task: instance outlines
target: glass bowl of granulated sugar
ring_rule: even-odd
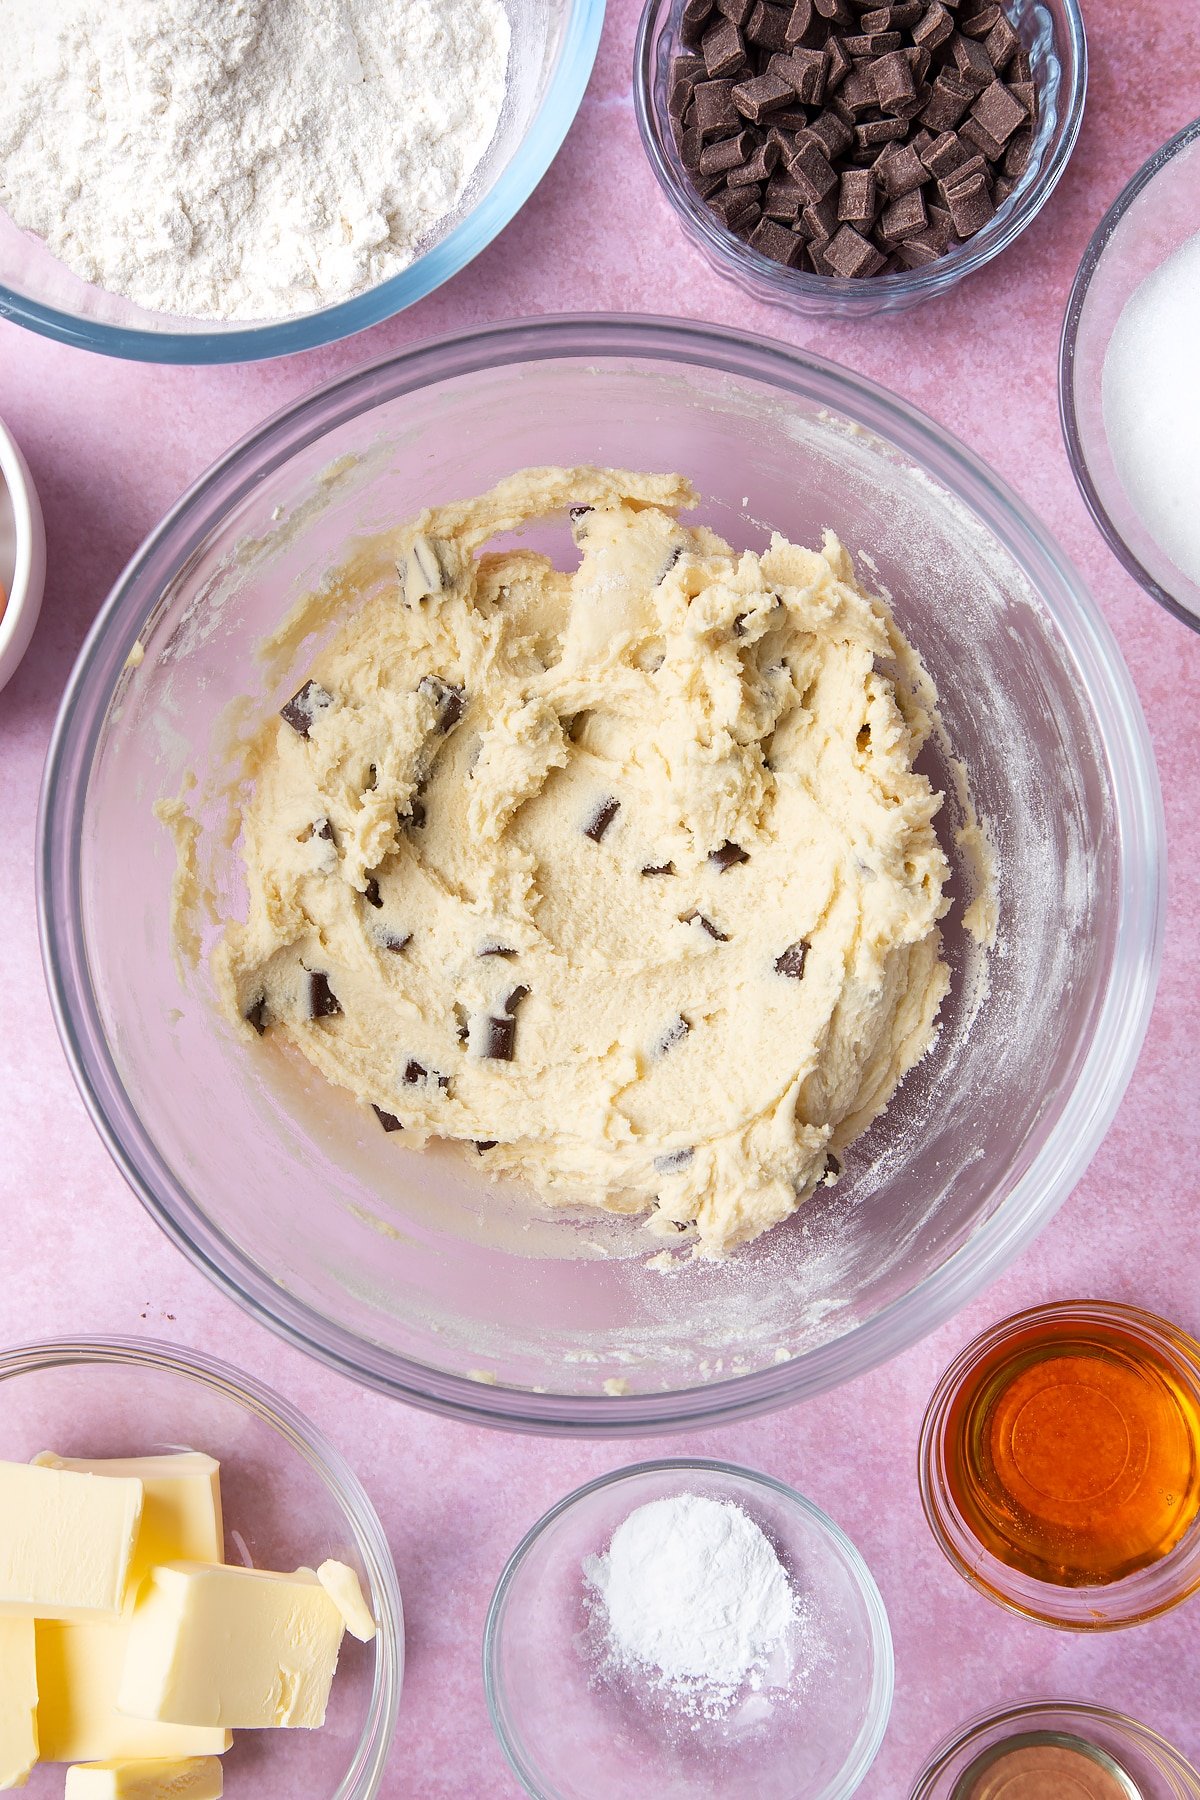
[[[801,1495],[765,1475],[714,1461],[673,1460],[632,1466],[601,1478],[565,1498],[529,1531],[500,1578],[488,1617],[483,1651],[492,1724],[517,1779],[536,1800],[642,1800],[649,1794],[699,1800],[744,1793],[760,1800],[843,1800],[861,1787],[882,1742],[893,1697],[893,1654],[887,1616],[878,1589],[860,1553],[835,1523]]]
[[[577,111],[595,58],[606,0],[405,0],[249,0],[235,8],[213,0],[179,0],[172,6],[80,0],[10,0],[5,10],[5,103],[0,115],[0,314],[61,341],[124,358],[188,364],[242,361],[288,354],[345,337],[401,311],[438,287],[482,251],[522,207],[550,165]]]

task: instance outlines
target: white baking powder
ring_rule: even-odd
[[[1182,573],[1200,586],[1200,237],[1198,233],[1180,246],[1137,288],[1119,317],[1106,354],[1101,383],[1105,429],[1116,470],[1132,504],[1152,538]]]
[[[505,98],[510,26],[499,0],[109,0],[1,0],[4,92],[0,110],[0,206],[82,278],[152,310],[199,319],[272,319],[301,313],[360,292],[402,269],[455,206],[495,132]]]
[[[737,1505],[693,1494],[684,1494],[648,1503],[632,1512],[615,1531],[606,1553],[584,1560],[584,1574],[603,1622],[605,1661],[646,1680],[685,1712],[715,1718],[727,1711],[745,1686],[757,1687],[798,1617],[797,1600],[781,1562],[764,1532]]]

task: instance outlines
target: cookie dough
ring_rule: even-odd
[[[243,837],[248,915],[225,928],[214,962],[222,1002],[246,1038],[277,1032],[408,1145],[455,1138],[484,1170],[525,1183],[545,1200],[644,1216],[650,1233],[716,1258],[786,1218],[824,1180],[930,1044],[949,974],[938,952],[948,866],[932,826],[942,798],[913,764],[930,727],[927,678],[884,603],[859,586],[847,551],[830,535],[816,552],[775,537],[761,554],[741,553],[677,516],[696,501],[684,478],[582,468],[524,470],[477,500],[430,509],[396,535],[397,582],[365,599],[252,747]],[[533,522],[566,518],[580,554],[570,572],[530,548],[486,547]]]

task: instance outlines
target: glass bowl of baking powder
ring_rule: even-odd
[[[510,1559],[494,1594],[485,1629],[484,1672],[492,1723],[514,1773],[534,1800],[640,1800],[651,1793],[679,1800],[717,1800],[736,1793],[760,1800],[844,1800],[860,1788],[882,1743],[892,1703],[894,1662],[887,1616],[877,1585],[858,1550],[837,1525],[801,1494],[766,1475],[716,1461],[672,1459],[620,1469],[569,1494],[531,1529]]]
[[[489,0],[467,9],[457,0],[328,0],[291,14],[290,0],[263,0],[207,18],[208,0],[168,9],[112,8],[98,0],[64,0],[63,9],[19,0],[6,24],[6,107],[0,119],[0,315],[59,341],[122,358],[180,364],[239,362],[287,355],[341,339],[398,313],[435,290],[484,250],[524,205],[553,161],[581,102],[599,42],[606,0]],[[136,92],[128,85],[127,64],[139,72]]]

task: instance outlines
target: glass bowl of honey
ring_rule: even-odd
[[[1046,1700],[1015,1705],[971,1720],[940,1745],[916,1781],[910,1800],[1037,1800],[1038,1796],[1064,1800],[1200,1800],[1200,1774],[1154,1731],[1123,1714],[1086,1703]]]
[[[1094,1301],[1073,1301],[1038,1307],[1001,1321],[970,1344],[943,1375],[927,1409],[920,1439],[920,1486],[927,1519],[942,1550],[965,1578],[1000,1605],[1046,1624],[1076,1630],[1112,1630],[1157,1616],[1200,1589],[1200,1344],[1169,1322],[1129,1305]]]

